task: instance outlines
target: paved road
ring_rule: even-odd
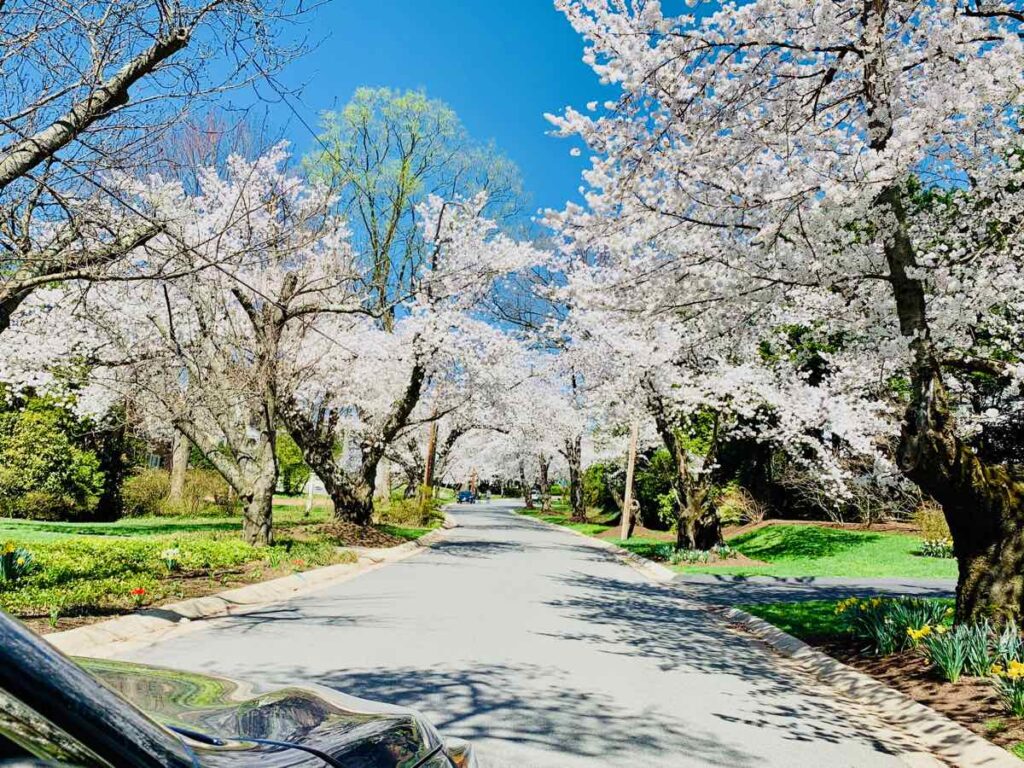
[[[277,683],[313,680],[354,694],[420,708],[446,733],[471,739],[493,766],[564,768],[615,766],[843,767],[883,768],[906,764],[895,753],[912,748],[855,703],[841,700],[751,639],[739,635],[672,589],[649,585],[641,575],[576,535],[540,525],[496,503],[454,509],[462,525],[434,549],[276,608],[216,621],[133,655],[138,660]]]

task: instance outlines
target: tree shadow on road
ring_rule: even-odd
[[[595,628],[593,633],[559,633],[549,636],[580,643],[604,653],[646,659],[665,671],[739,677],[747,691],[744,702],[736,710],[709,713],[725,722],[780,731],[783,739],[804,742],[831,743],[858,740],[883,753],[892,754],[897,747],[914,748],[910,743],[899,744],[882,737],[876,728],[858,722],[844,701],[805,683],[808,674],[793,663],[782,659],[759,641],[727,625],[701,605],[684,600],[675,589],[583,574],[575,574],[558,579],[565,584],[567,597],[547,603],[565,613],[568,618]]]
[[[316,681],[352,695],[421,709],[442,732],[477,742],[494,741],[538,748],[552,755],[552,765],[558,765],[556,755],[623,760],[623,756],[638,755],[636,765],[650,765],[641,755],[664,754],[665,765],[679,765],[684,754],[697,763],[743,767],[763,764],[760,757],[685,724],[652,712],[625,710],[609,695],[573,687],[565,672],[553,666],[492,664],[475,664],[462,668],[423,669],[400,667],[377,671],[339,672]]]

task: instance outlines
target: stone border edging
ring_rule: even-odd
[[[107,658],[129,649],[154,643],[170,632],[194,621],[242,614],[255,608],[276,604],[355,577],[393,562],[407,558],[443,539],[459,522],[446,512],[442,526],[415,540],[385,549],[341,547],[357,554],[357,562],[331,565],[227,590],[219,593],[143,609],[134,613],[64,631],[40,636],[65,654]]]
[[[844,664],[762,619],[736,608],[708,608],[723,615],[727,620],[740,625],[782,655],[793,659],[811,670],[817,679],[834,689],[874,708],[886,722],[904,728],[938,757],[962,768],[1021,768],[1022,762],[1010,753],[979,736],[949,718],[870,676]]]

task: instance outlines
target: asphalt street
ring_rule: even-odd
[[[562,768],[614,766],[843,767],[883,768],[915,763],[913,736],[890,729],[857,702],[842,699],[799,667],[724,624],[713,611],[674,588],[655,585],[582,537],[516,515],[507,501],[453,508],[460,525],[443,542],[417,555],[279,606],[210,622],[131,655],[135,660],[278,684],[314,681],[358,696],[419,708],[445,733],[472,740],[489,765]]]

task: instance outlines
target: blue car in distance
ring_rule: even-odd
[[[458,493],[457,500],[458,503],[465,503],[472,504],[476,502],[477,498],[475,493],[470,490],[463,490]]]

